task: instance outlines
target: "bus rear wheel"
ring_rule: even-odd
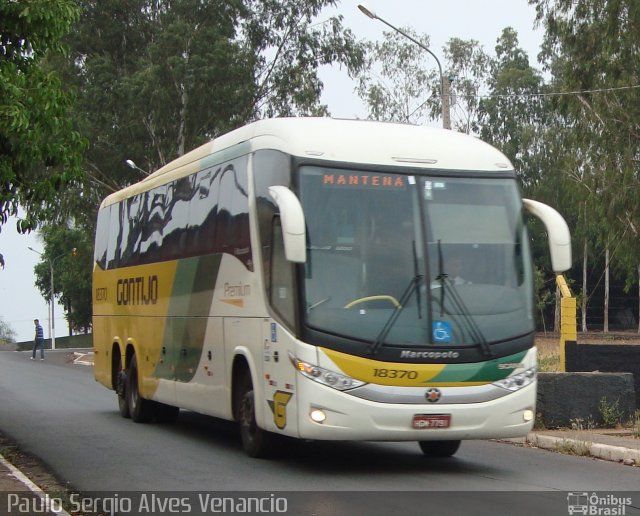
[[[125,372],[122,368],[121,364],[118,364],[118,370],[116,376],[116,390],[120,415],[125,418],[130,418],[130,413],[129,406],[126,393],[127,391],[127,376]]]
[[[248,456],[255,458],[260,458],[269,456],[273,450],[273,435],[259,427],[256,421],[255,412],[255,395],[250,373],[246,371],[243,376],[236,394],[237,417],[243,449]]]
[[[425,456],[439,458],[451,457],[457,452],[461,444],[461,440],[445,440],[441,441],[419,441],[418,443]]]
[[[142,398],[139,391],[138,380],[138,373],[136,356],[134,354],[131,359],[128,371],[126,385],[126,398],[129,408],[129,412],[132,420],[137,423],[142,423],[150,421],[153,416],[153,401]]]

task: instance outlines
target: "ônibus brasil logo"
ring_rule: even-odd
[[[582,514],[588,516],[624,516],[626,513],[626,507],[632,505],[632,499],[629,497],[622,497],[612,494],[603,495],[593,492],[569,492],[567,496],[568,512],[570,515],[577,514]]]

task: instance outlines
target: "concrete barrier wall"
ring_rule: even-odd
[[[87,334],[85,335],[76,335],[72,336],[56,337],[56,349],[83,348],[93,348],[92,334]],[[33,340],[16,343],[17,349],[21,351],[30,350],[33,348]],[[51,349],[51,339],[45,339],[44,343],[45,349]]]
[[[565,344],[566,372],[624,372],[633,373],[636,402],[640,404],[640,345],[610,344],[583,344],[569,341]]]
[[[537,411],[539,420],[546,428],[569,427],[578,422],[586,427],[592,423],[597,426],[603,426],[604,422],[600,409],[601,400],[606,397],[607,403],[611,407],[616,401],[623,415],[623,422],[629,421],[635,412],[636,404],[633,375],[629,373],[592,373],[579,372],[575,373],[539,373],[538,380]]]

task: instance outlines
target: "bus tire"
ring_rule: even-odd
[[[438,458],[444,458],[453,456],[459,449],[461,442],[460,440],[445,440],[441,441],[417,441],[424,455],[429,457]]]
[[[256,421],[255,412],[255,394],[250,373],[247,369],[243,374],[239,383],[239,387],[236,392],[237,400],[236,404],[237,410],[237,418],[243,449],[248,456],[255,458],[263,458],[269,456],[273,450],[273,435],[259,427]]]
[[[125,418],[130,418],[130,413],[128,401],[127,396],[127,376],[125,372],[120,365],[117,373],[116,380],[116,390],[120,415]]]
[[[139,391],[138,380],[138,373],[136,357],[134,353],[131,359],[128,370],[126,386],[126,396],[131,418],[134,422],[139,423],[149,422],[153,416],[153,401],[142,398]]]

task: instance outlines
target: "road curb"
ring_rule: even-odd
[[[622,463],[626,465],[640,465],[640,450],[591,442],[587,440],[572,439],[534,433],[531,433],[525,438],[528,443],[539,448],[557,451],[577,452],[577,454],[590,456],[604,460]]]
[[[37,495],[44,503],[48,496],[43,490],[34,483],[21,471],[8,461],[0,453],[0,468],[5,468],[7,471],[7,475],[23,485],[30,491]],[[65,516],[71,516],[70,514],[60,507],[55,512],[55,514]]]

